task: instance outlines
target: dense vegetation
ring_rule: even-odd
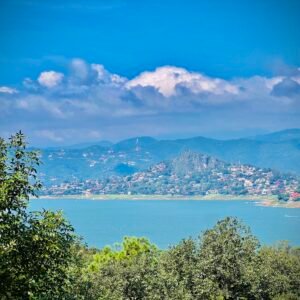
[[[218,222],[213,228],[203,232],[197,240],[187,239],[166,250],[161,250],[144,238],[125,238],[122,244],[100,249],[90,249],[79,243],[71,227],[61,214],[47,211],[30,213],[26,210],[29,197],[35,195],[40,186],[36,176],[36,166],[40,163],[36,153],[26,151],[23,133],[18,133],[7,142],[0,139],[0,299],[100,299],[104,300],[131,299],[168,299],[172,300],[199,299],[300,299],[300,249],[291,247],[284,243],[273,247],[260,246],[258,241],[251,233],[248,228],[235,218],[229,217]]]
[[[7,142],[0,140],[0,295],[0,299],[54,299],[67,293],[70,277],[70,267],[75,258],[72,253],[76,239],[72,228],[63,217],[61,213],[55,213],[48,211],[30,213],[26,210],[30,196],[35,196],[36,192],[41,186],[36,176],[36,166],[40,163],[36,152],[27,152],[23,134],[18,133]]]

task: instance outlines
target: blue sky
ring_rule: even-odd
[[[0,78],[0,134],[6,136],[18,129],[23,129],[29,136],[33,143],[38,145],[67,144],[90,140],[107,139],[116,140],[136,135],[150,135],[160,137],[169,137],[199,135],[226,137],[232,137],[300,126],[300,69],[300,2],[296,0],[280,1],[273,0],[257,1],[189,1],[65,1],[1,0],[0,5]]]

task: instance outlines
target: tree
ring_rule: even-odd
[[[197,295],[196,299],[209,299],[211,295],[223,297],[225,299],[242,299],[243,297],[247,299],[251,291],[251,282],[249,282],[247,274],[254,263],[257,249],[259,245],[258,241],[251,233],[249,229],[241,223],[238,219],[228,217],[220,221],[211,229],[205,231],[200,239],[200,246],[198,264],[196,267],[198,273],[195,280],[196,282]]]
[[[99,269],[106,264],[112,261],[130,260],[135,257],[141,254],[148,253],[155,253],[158,251],[157,247],[149,242],[146,238],[128,237],[124,237],[122,244],[117,243],[113,248],[107,246],[102,249],[95,254],[94,253],[93,259],[90,264],[89,268],[94,271]]]
[[[90,286],[85,295],[86,299],[105,299],[109,300],[136,299],[161,299],[159,294],[156,293],[157,287],[160,281],[158,275],[159,252],[156,246],[152,244],[145,238],[125,237],[122,243],[113,248],[105,247],[92,256],[93,258],[87,267],[82,281],[86,281],[86,286]]]
[[[189,238],[189,239],[182,240],[179,244],[172,247],[167,251],[164,252],[161,256],[159,272],[161,280],[161,284],[164,288],[161,288],[161,294],[163,299],[179,299],[177,300],[186,299],[196,299],[194,294],[195,286],[195,279],[197,272],[196,265],[197,267],[199,249],[197,243],[193,239]]]
[[[71,279],[70,269],[74,257],[72,253],[76,240],[72,226],[65,220],[60,212],[56,213],[45,210],[41,212],[28,212],[27,208],[30,197],[35,197],[42,185],[37,178],[37,168],[40,162],[37,152],[27,150],[24,136],[22,132],[18,132],[7,141],[0,139],[0,299],[62,299],[67,297]]]
[[[290,195],[281,193],[279,194],[278,195],[278,200],[280,201],[284,201],[285,202],[289,200],[289,196]]]
[[[255,268],[255,272],[252,273],[253,291],[257,296],[258,299],[299,299],[300,297],[300,260],[299,249],[290,247],[287,243],[281,243],[276,246],[265,246],[259,249],[256,259]]]

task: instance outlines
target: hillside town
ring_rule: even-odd
[[[53,195],[58,196],[62,195],[119,194],[134,195],[138,194],[149,195],[208,195],[212,194],[233,195],[242,195],[265,196],[276,195],[280,201],[300,201],[299,179],[292,175],[279,173],[269,169],[260,168],[249,165],[237,164],[229,164],[209,156],[187,151],[173,160],[156,164],[144,171],[125,176],[114,176],[104,179],[91,179],[70,181],[59,184],[55,184],[44,189],[42,193],[45,195]]]

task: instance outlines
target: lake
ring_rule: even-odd
[[[102,201],[75,199],[63,199],[51,200],[39,199],[30,201],[29,210],[36,210],[46,209],[55,210],[61,209],[72,224],[77,232],[89,246],[95,246],[99,247],[121,241],[124,236],[142,236],[147,237],[154,243],[162,248],[166,248],[186,237],[197,237],[204,230],[210,228],[219,220],[227,216],[236,216],[250,226],[253,234],[257,236],[263,244],[272,244],[280,240],[287,240],[293,245],[300,245],[300,209],[256,206],[254,202],[248,201],[204,201],[170,200],[166,201],[152,200],[140,201],[120,200]]]

